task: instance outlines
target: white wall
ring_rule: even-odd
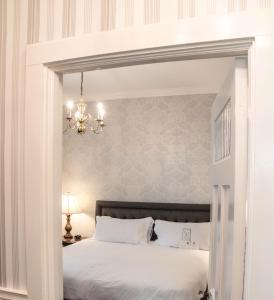
[[[255,150],[250,159],[255,176],[250,178],[254,195],[248,204],[248,215],[251,226],[247,228],[248,240],[248,267],[247,272],[248,300],[267,299],[273,297],[273,263],[271,254],[274,250],[273,232],[274,164],[273,156],[274,150],[273,130],[274,126],[273,88],[273,64],[274,41],[273,32],[273,0],[163,0],[155,1],[123,0],[111,0],[110,10],[105,9],[107,1],[93,0],[1,0],[0,5],[0,48],[1,60],[0,69],[0,108],[1,124],[0,167],[1,213],[5,215],[1,219],[1,259],[6,260],[1,265],[1,276],[6,278],[2,284],[12,289],[21,290],[20,299],[24,298],[27,290],[25,271],[24,198],[24,167],[23,163],[24,125],[24,84],[25,52],[27,43],[43,42],[49,40],[59,41],[64,37],[91,33],[98,41],[102,30],[116,29],[126,36],[128,31],[123,29],[130,28],[147,32],[150,40],[137,41],[145,46],[150,45],[153,37],[149,33],[159,27],[154,23],[166,24],[176,32],[176,42],[181,43],[251,36],[255,36],[255,63],[256,75],[251,71],[250,75],[255,77],[256,86],[250,91],[253,96],[249,114],[254,122],[250,126],[255,129],[255,135],[249,138]],[[155,47],[159,38],[168,42],[170,38],[169,31],[161,30],[161,34],[155,38]],[[0,295],[9,299],[13,293],[2,289]],[[207,20],[208,29],[206,33],[201,26],[201,20]],[[110,49],[115,45],[93,44],[94,48],[105,45]],[[255,21],[242,22],[248,17]],[[217,17],[222,15],[221,22]]]

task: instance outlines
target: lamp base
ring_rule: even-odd
[[[69,240],[73,239],[73,238],[72,234],[67,234],[67,232],[64,236],[64,239]]]
[[[66,214],[67,220],[66,227],[65,225],[66,234],[64,236],[65,239],[70,240],[73,238],[72,234],[70,233],[72,229],[72,227],[70,223],[71,214]]]

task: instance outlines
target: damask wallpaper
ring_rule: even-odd
[[[211,158],[210,133],[210,109],[215,95],[196,95],[114,100],[105,101],[106,119],[107,126],[103,135],[87,134],[83,136],[77,136],[75,132],[64,133],[63,192],[69,191],[75,195],[85,214],[73,216],[74,233],[80,232],[84,235],[90,235],[93,227],[94,208],[96,199],[124,201],[141,201],[199,203],[209,203],[211,192],[208,182],[208,171]],[[95,103],[89,103],[88,110],[95,111]]]

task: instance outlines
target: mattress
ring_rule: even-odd
[[[65,299],[82,300],[176,300],[197,300],[199,291],[204,290],[207,282],[208,266],[208,251],[194,250],[190,250],[160,246],[152,244],[144,245],[137,245],[103,242],[97,241],[93,239],[87,239],[70,246],[63,248],[64,295]]]

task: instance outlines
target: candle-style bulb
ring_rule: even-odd
[[[102,103],[98,103],[97,105],[98,113],[98,118],[99,120],[103,120],[105,112],[103,106],[103,104]]]
[[[101,102],[97,104],[97,108],[99,111],[103,109],[103,104]]]
[[[66,108],[72,110],[74,106],[74,105],[73,101],[67,101],[66,106],[68,107]]]
[[[67,111],[67,118],[71,119],[72,117],[72,112],[74,105],[73,101],[69,101],[66,103]]]
[[[103,108],[100,113],[101,115],[101,120],[103,120],[105,114],[105,110]]]

